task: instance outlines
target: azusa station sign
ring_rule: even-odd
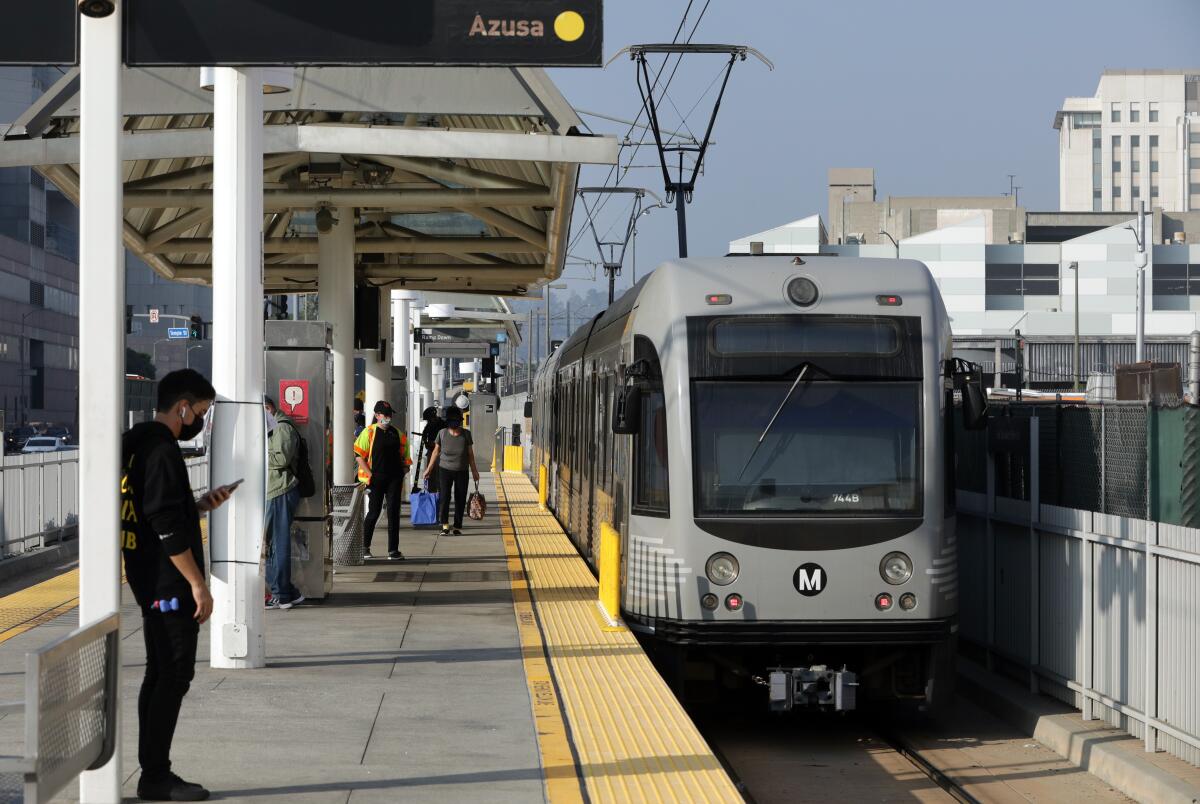
[[[328,66],[372,65],[547,66],[600,66],[602,62],[602,0],[343,0],[123,0],[124,62],[129,66],[240,66],[305,65]],[[41,0],[35,3],[12,3],[0,49],[0,64],[71,64],[78,61],[77,0]]]

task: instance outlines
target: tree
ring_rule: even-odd
[[[126,347],[125,354],[125,370],[127,374],[133,374],[143,376],[150,379],[156,379],[156,368],[152,361],[152,355]]]

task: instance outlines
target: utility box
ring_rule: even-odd
[[[499,398],[495,393],[477,392],[469,395],[470,405],[467,425],[472,434],[477,464],[483,470],[490,464],[495,445],[496,433],[498,426],[498,414]],[[503,454],[498,459],[503,460]]]
[[[332,590],[332,461],[330,445],[332,436],[333,367],[331,345],[331,327],[327,322],[272,320],[265,322],[265,386],[267,395],[275,400],[279,410],[288,415],[307,444],[311,470],[316,483],[316,494],[300,501],[292,527],[292,581],[307,599],[325,598]]]
[[[1159,401],[1165,398],[1176,398],[1182,395],[1181,371],[1179,363],[1158,363],[1146,361],[1139,363],[1117,365],[1115,374],[1116,396],[1117,401],[1153,400]]]

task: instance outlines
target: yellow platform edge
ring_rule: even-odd
[[[566,733],[590,801],[735,802],[744,801],[713,751],[660,676],[638,642],[627,629],[608,627],[598,599],[598,582],[552,514],[540,508],[545,479],[536,490],[526,477],[507,474],[495,478],[507,548],[519,555],[520,586],[514,586],[514,599],[531,597],[533,624],[542,645],[536,656],[549,656],[548,668],[561,708],[566,714]],[[543,757],[544,769],[562,768],[556,759]]]

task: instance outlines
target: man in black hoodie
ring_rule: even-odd
[[[205,579],[200,514],[217,508],[229,498],[233,487],[220,487],[195,500],[178,441],[194,439],[204,428],[204,418],[216,395],[210,383],[197,372],[187,369],[167,374],[158,384],[155,419],[127,430],[122,439],[122,545],[127,580],[142,613],[146,658],[145,674],[138,701],[140,778],[138,786],[139,799],[155,801],[198,801],[208,798],[208,791],[200,785],[189,783],[171,772],[170,749],[182,701],[193,679],[199,627],[211,615],[213,602]]]

